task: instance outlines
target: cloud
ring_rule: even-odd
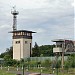
[[[40,33],[45,33],[47,31],[43,28],[36,28],[32,30],[35,31],[39,34]]]
[[[45,44],[49,44],[53,43],[51,41],[52,39],[61,38],[69,38],[74,39],[74,6],[73,8],[74,3],[72,2],[75,0],[5,0],[7,1],[3,0],[0,0],[0,33],[1,37],[0,38],[0,42],[2,43],[0,47],[1,49],[2,50],[6,48],[11,46],[12,45],[11,42],[11,34],[8,34],[8,32],[12,30],[12,19],[11,10],[14,5],[16,5],[16,9],[19,11],[19,15],[17,17],[18,21],[17,23],[18,29],[23,29],[35,31],[38,33],[34,34],[33,35],[33,46],[35,41],[36,42],[40,45]],[[2,46],[5,45],[4,47]]]
[[[11,27],[12,26],[6,25],[0,25],[0,29],[7,29]]]

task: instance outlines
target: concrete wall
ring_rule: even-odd
[[[32,45],[32,39],[29,39],[21,38],[19,39],[13,39],[13,59],[15,59],[20,60],[21,58],[30,57],[30,42]],[[19,41],[20,41],[20,42],[19,43]],[[31,45],[31,47],[32,47],[32,46]]]

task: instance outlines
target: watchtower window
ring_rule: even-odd
[[[24,35],[25,35],[24,31],[23,34]]]
[[[15,36],[18,34],[14,33]]]
[[[26,44],[29,42],[25,41],[25,45]]]
[[[22,31],[21,34],[22,36]]]
[[[31,36],[31,33],[29,33],[29,36]]]
[[[58,47],[62,47],[62,44],[58,45],[56,46]]]
[[[29,33],[27,33],[27,36],[29,36]]]
[[[26,35],[26,32],[24,32],[24,35]]]
[[[32,36],[32,33],[30,33],[30,36]]]
[[[14,42],[17,44],[18,44],[21,42],[19,41]]]
[[[17,35],[20,35],[20,32],[18,32]]]

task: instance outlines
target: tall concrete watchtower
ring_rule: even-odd
[[[12,38],[13,42],[13,59],[20,60],[22,57],[23,59],[27,57],[31,57],[32,49],[32,33],[36,33],[31,31],[25,30],[17,30],[17,24],[16,26],[17,20],[18,11],[17,11],[14,9],[11,13],[13,16],[13,31],[9,32],[13,34]]]
[[[24,30],[16,30],[18,31],[14,31],[10,32],[13,33],[13,37],[12,35],[13,41],[13,59],[20,60],[22,57],[23,59],[27,57],[31,57],[32,49],[32,33],[36,33],[35,32]]]

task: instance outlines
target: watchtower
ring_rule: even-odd
[[[56,39],[51,41],[56,42],[56,46],[57,47],[53,48],[53,52],[57,54],[60,54],[58,53],[62,54],[62,69],[64,66],[64,54],[70,54],[75,53],[74,45],[74,41],[70,40],[60,39]]]
[[[53,52],[56,53],[56,54],[58,58],[58,54],[61,53],[62,55],[62,69],[64,65],[64,41],[66,40],[62,39],[56,39],[51,41],[56,42],[56,46],[57,47],[53,48]],[[56,57],[56,59],[57,59],[57,58]]]
[[[25,59],[23,58],[31,57],[32,51],[32,33],[36,33],[31,31],[25,30],[17,30],[17,24],[16,26],[17,20],[18,11],[17,11],[14,9],[11,13],[13,16],[13,31],[9,32],[13,34],[12,36],[13,44],[13,59],[20,60],[21,58]]]
[[[27,57],[31,57],[32,49],[32,33],[36,33],[35,32],[24,30],[16,30],[18,31],[14,31],[10,32],[13,33],[13,37],[12,35],[13,41],[13,59],[21,60],[19,59],[23,58],[23,59]]]

